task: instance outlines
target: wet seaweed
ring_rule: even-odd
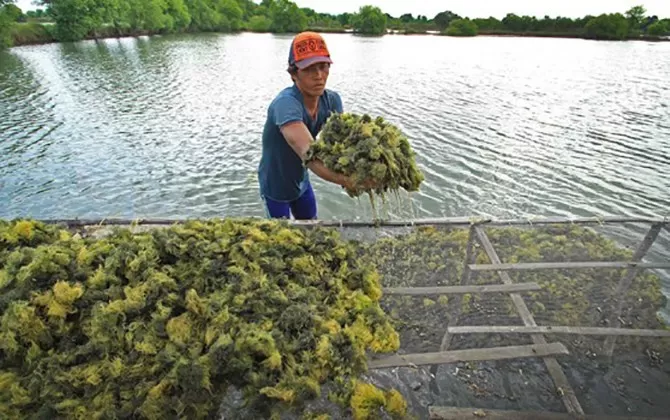
[[[239,220],[195,221],[138,234],[120,228],[101,239],[83,238],[60,228],[27,220],[0,223],[0,418],[208,418],[215,414],[229,386],[242,390],[247,406],[256,410],[260,418],[280,415],[320,396],[323,383],[337,384],[333,397],[354,411],[361,411],[369,395],[357,391],[356,379],[367,370],[367,352],[392,352],[399,348],[399,336],[378,303],[381,296],[380,279],[374,266],[359,259],[354,244],[341,240],[336,230],[292,228],[284,222]],[[391,415],[404,409],[397,393],[384,393]]]
[[[350,177],[353,182],[353,188],[346,190],[350,197],[358,197],[363,194],[368,194],[374,212],[376,213],[374,196],[381,196],[383,206],[386,201],[386,194],[390,192],[396,193],[401,189],[411,192],[418,191],[425,177],[416,164],[415,154],[407,138],[397,127],[380,117],[373,120],[368,114],[358,115],[350,113],[336,114],[330,116],[318,138],[311,146],[308,152],[306,162],[316,159],[322,161],[327,168]]]

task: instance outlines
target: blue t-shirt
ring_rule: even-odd
[[[268,110],[262,138],[262,155],[258,170],[261,195],[276,201],[288,202],[296,200],[304,191],[309,182],[308,170],[298,155],[290,146],[280,131],[280,127],[290,122],[303,121],[312,135],[315,139],[323,125],[332,112],[343,113],[342,100],[338,93],[327,89],[319,100],[318,113],[315,121],[310,117],[304,105],[302,94],[295,84],[282,90],[270,104]]]

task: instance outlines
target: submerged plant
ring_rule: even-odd
[[[104,239],[82,239],[58,228],[30,221],[0,223],[0,418],[206,418],[215,413],[230,385],[242,390],[248,405],[267,415],[297,407],[321,394],[322,383],[344,383],[366,371],[366,351],[389,352],[399,349],[399,336],[378,303],[382,293],[375,267],[358,259],[355,246],[340,239],[336,230],[291,228],[285,222],[230,220],[190,223],[138,234],[120,228]],[[391,406],[398,412],[402,405],[394,394]]]
[[[349,113],[330,115],[318,139],[311,146],[308,152],[307,162],[317,159],[323,162],[325,166],[334,171],[350,177],[354,183],[354,188],[346,192],[352,197],[356,197],[368,192],[374,207],[373,194],[380,195],[383,200],[388,192],[397,193],[401,189],[411,192],[417,191],[425,178],[415,162],[415,154],[408,140],[398,128],[380,117],[373,120],[369,115],[358,115]]]

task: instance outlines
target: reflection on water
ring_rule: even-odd
[[[390,209],[393,217],[427,217],[484,214],[501,217],[623,215],[670,216],[670,160],[670,43],[594,42],[581,40],[479,37],[472,39],[389,36],[380,39],[328,34],[335,61],[329,85],[341,93],[346,110],[382,115],[405,130],[418,154],[427,179],[420,193],[412,195],[413,206],[396,205]],[[290,36],[204,34],[200,35],[130,38],[15,48],[0,55],[0,217],[194,217],[262,215],[255,174],[260,152],[260,136],[268,102],[291,80],[284,70]],[[371,218],[369,200],[351,200],[340,188],[315,180],[321,218]],[[654,247],[655,256],[669,255],[670,243],[665,234]],[[641,239],[642,229],[621,231],[621,238]]]

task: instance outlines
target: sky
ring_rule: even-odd
[[[301,7],[309,7],[319,12],[332,13],[354,12],[362,5],[368,4],[379,6],[383,11],[395,16],[399,16],[405,13],[411,13],[415,15],[425,15],[431,18],[441,11],[450,10],[462,16],[475,17],[486,17],[491,16],[502,18],[508,13],[512,13],[542,17],[546,15],[552,16],[579,17],[604,13],[624,12],[633,6],[641,4],[645,6],[649,15],[657,15],[663,18],[670,18],[670,0],[447,0],[414,0],[410,2],[403,0],[293,0]],[[34,9],[33,0],[18,0],[17,5],[25,11]]]

